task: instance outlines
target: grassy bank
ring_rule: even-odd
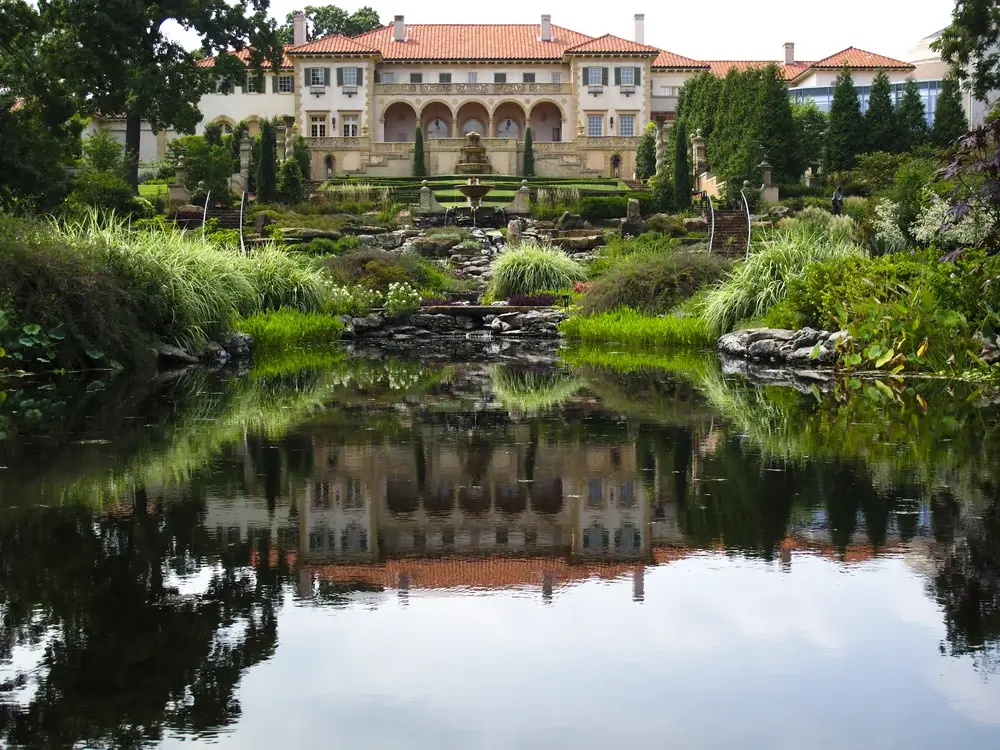
[[[560,325],[560,330],[571,341],[587,344],[618,344],[628,347],[706,346],[715,341],[707,323],[700,317],[650,316],[629,308],[623,308],[616,311],[588,316],[571,317]]]
[[[328,313],[317,313],[284,308],[276,311],[261,312],[251,316],[239,319],[236,323],[238,329],[254,338],[254,354],[272,354],[286,350],[310,346],[324,346],[337,342],[340,338],[344,326],[339,319]]]

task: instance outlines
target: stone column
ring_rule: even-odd
[[[706,140],[703,135],[702,130],[698,129],[696,133],[692,138],[692,161],[696,171],[696,174],[700,175],[708,170],[706,151]]]
[[[285,155],[287,126],[284,124],[279,124],[274,126],[275,136],[275,156],[280,168],[280,163],[285,160]]]
[[[284,152],[284,159],[286,160],[294,158],[294,142],[296,127],[292,119],[288,118],[286,121],[285,131]]]
[[[655,171],[657,176],[661,176],[666,167],[666,146],[664,138],[664,128],[662,120],[656,120],[656,126],[655,139],[656,169]]]
[[[245,133],[240,141],[240,175],[248,186],[250,174],[249,176],[251,154],[251,149],[252,143],[249,135]]]

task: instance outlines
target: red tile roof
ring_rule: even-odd
[[[888,69],[911,70],[915,68],[913,64],[876,54],[854,47],[850,47],[837,53],[812,64],[811,68],[826,69],[838,69],[846,66],[853,69]]]
[[[394,42],[392,24],[355,37],[356,41],[379,50],[386,61],[416,60],[499,60],[503,59],[555,61],[563,58],[567,50],[593,40],[589,36],[557,26],[552,26],[553,40],[540,41],[540,26],[536,24],[418,24],[405,26],[406,41]]]
[[[378,54],[378,50],[367,44],[361,43],[355,39],[339,35],[334,35],[315,40],[305,44],[289,48],[289,54],[367,54],[371,55]]]
[[[665,50],[659,50],[659,54],[653,62],[651,66],[655,69],[664,68],[694,68],[707,70],[708,66],[706,63],[678,55]]]
[[[813,64],[809,62],[799,62],[789,65],[773,60],[713,60],[704,62],[713,75],[721,78],[726,76],[731,69],[735,68],[740,71],[744,71],[754,68],[763,68],[772,64],[777,65],[786,80],[792,80],[810,68]]]
[[[250,51],[246,48],[229,53],[234,55],[246,65],[249,61]],[[288,55],[291,45],[285,45],[285,53],[283,60],[282,67],[289,69],[293,67],[293,63],[291,59]],[[214,67],[215,63],[216,57],[209,57],[199,60],[196,64],[200,67]],[[266,61],[264,66],[267,67]]]
[[[592,39],[567,50],[567,54],[604,53],[651,55],[658,55],[661,51],[654,47],[627,40],[610,34],[606,34],[600,37]]]

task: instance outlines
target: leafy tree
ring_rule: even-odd
[[[82,143],[83,156],[83,166],[87,169],[102,172],[112,173],[121,176],[123,171],[124,159],[124,147],[105,130],[99,129]]]
[[[230,179],[234,171],[231,146],[225,142],[213,146],[204,136],[182,136],[169,142],[167,146],[167,159],[176,169],[180,156],[184,157],[186,177],[186,187],[193,191],[203,182],[205,189],[217,195],[229,194],[230,186]]]
[[[413,172],[413,176],[418,177],[424,177],[427,173],[424,154],[424,146],[421,126],[417,124],[415,134]]]
[[[646,126],[640,139],[636,154],[636,179],[647,180],[656,173],[656,123],[650,122]]]
[[[714,172],[728,182],[741,186],[745,179],[756,183],[759,173],[759,167],[764,155],[762,139],[763,70],[754,68],[742,72],[732,68],[727,75],[719,98],[714,130],[708,141],[708,160]]]
[[[828,116],[813,101],[805,103],[792,105],[792,114],[796,130],[796,143],[799,153],[798,162],[802,170],[811,167],[816,171],[823,162],[824,148],[828,123]]]
[[[854,165],[857,155],[864,152],[866,143],[865,124],[860,105],[860,101],[850,71],[845,68],[837,78],[829,119],[824,160],[824,165],[827,172],[832,172],[850,169]]]
[[[709,138],[714,130],[719,98],[722,92],[723,81],[706,71],[688,80],[681,89],[677,106],[677,121],[684,120],[688,134],[693,134],[700,130],[705,138]]]
[[[675,203],[675,188],[668,175],[664,173],[654,174],[648,182],[653,205],[657,211],[664,212],[672,211],[676,208]]]
[[[909,77],[904,86],[902,97],[897,112],[902,150],[911,151],[925,144],[928,138],[928,129],[925,108],[921,97],[919,85],[915,79]]]
[[[295,205],[300,203],[304,200],[303,177],[300,165],[295,158],[284,160],[281,166],[279,181],[278,193],[282,202],[289,205]]]
[[[938,96],[931,133],[931,139],[934,144],[942,147],[947,146],[968,131],[968,121],[965,114],[959,82],[957,78],[950,76],[943,79],[942,88]]]
[[[304,137],[295,135],[293,143],[293,151],[294,157],[299,164],[303,180],[311,180],[311,154],[308,143]]]
[[[202,117],[197,105],[202,96],[215,90],[220,80],[231,85],[244,80],[248,68],[229,51],[248,49],[250,70],[261,71],[266,63],[281,65],[282,51],[273,21],[268,19],[268,0],[161,0],[139,3],[128,0],[47,0],[39,3],[40,19],[47,32],[41,52],[54,76],[71,88],[84,113],[122,114],[126,122],[126,176],[134,190],[138,182],[138,156],[142,121],[148,121],[156,132],[169,127],[190,134]],[[173,24],[198,34],[204,55],[218,55],[213,69],[197,67],[197,56],[167,34]]]
[[[378,13],[370,7],[366,6],[360,8],[351,14],[336,5],[314,6],[305,6],[304,13],[307,20],[307,39],[311,40],[332,35],[341,35],[353,37],[382,26]],[[290,45],[293,41],[293,20],[298,11],[294,11],[287,15],[285,24],[278,31],[283,43]]]
[[[673,179],[674,194],[674,205],[677,210],[686,210],[691,204],[692,182],[691,169],[688,156],[686,125],[682,122],[676,124],[676,131]]]
[[[1000,16],[997,12],[995,0],[956,0],[952,22],[932,46],[951,67],[954,74],[963,82],[968,82],[977,100],[985,101],[989,92],[1000,89],[1000,54],[996,51],[1000,43]]]
[[[885,71],[879,71],[874,78],[870,91],[868,108],[865,117],[865,126],[867,134],[867,151],[897,152],[902,147],[902,140],[897,115],[892,103],[890,81]]]
[[[275,131],[270,121],[264,120],[261,125],[259,158],[256,175],[256,192],[258,200],[264,203],[272,203],[277,196],[277,168]]]
[[[523,160],[523,177],[534,177],[534,163],[533,144],[531,128],[527,127],[525,131],[525,136]]]
[[[69,169],[79,148],[80,123],[71,121],[50,123],[42,106],[35,100],[20,103],[14,110],[14,98],[8,95],[0,95],[0,209],[27,212],[34,211],[47,212],[55,209],[71,188]]]
[[[759,110],[758,138],[765,150],[767,158],[773,167],[773,175],[776,182],[782,184],[798,182],[804,169],[801,165],[796,139],[796,128],[789,97],[787,83],[776,65],[769,65],[761,72],[761,100]]]

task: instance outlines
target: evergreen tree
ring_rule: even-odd
[[[270,121],[265,120],[261,124],[259,155],[257,169],[256,188],[257,200],[262,203],[273,203],[277,196],[277,173],[275,132]]]
[[[421,126],[417,124],[415,134],[413,172],[413,177],[422,177],[426,176],[427,172],[425,164],[424,149],[423,139]]]
[[[760,105],[758,112],[759,124],[757,130],[759,142],[764,148],[768,161],[773,165],[773,176],[776,183],[783,184],[798,182],[804,169],[801,164],[796,139],[796,131],[787,84],[776,65],[767,65],[761,73]]]
[[[956,78],[949,76],[944,79],[937,100],[933,124],[931,131],[931,142],[943,148],[968,131],[968,121],[965,114],[959,82]]]
[[[897,114],[901,139],[901,146],[904,151],[911,151],[927,142],[928,130],[925,108],[921,97],[919,85],[915,79],[910,78],[906,81]]]
[[[294,157],[299,164],[303,180],[311,180],[311,153],[306,139],[302,136],[295,136],[293,143],[293,151]]]
[[[675,208],[682,211],[691,205],[692,177],[688,156],[687,138],[685,125],[682,120],[676,126],[675,150],[674,159],[674,178],[673,182],[675,194]]]
[[[796,132],[796,143],[799,153],[798,162],[802,171],[811,167],[815,172],[823,162],[824,147],[828,125],[828,115],[819,109],[815,102],[810,101],[806,103],[793,105],[792,109]]]
[[[864,152],[866,138],[864,117],[861,112],[860,101],[850,72],[846,67],[837,78],[830,112],[824,159],[824,166],[827,172],[847,170],[854,166],[857,155]]]
[[[656,173],[656,123],[650,122],[646,126],[640,139],[636,154],[636,180],[648,180]]]
[[[872,152],[878,151],[892,153],[900,151],[903,146],[897,115],[892,103],[891,84],[887,74],[883,71],[879,71],[874,78],[870,91],[868,107],[865,117],[865,126],[867,134],[867,151]]]
[[[534,165],[533,144],[531,128],[527,127],[525,131],[524,151],[523,160],[523,177],[534,177]]]
[[[756,68],[740,72],[733,68],[726,77],[718,103],[714,129],[708,143],[708,162],[713,172],[727,181],[742,185],[744,180],[757,181],[759,176],[759,166],[764,156],[762,137],[763,70]]]
[[[299,162],[294,158],[284,160],[281,167],[278,191],[281,201],[288,205],[295,205],[300,203],[304,200],[303,177]]]

